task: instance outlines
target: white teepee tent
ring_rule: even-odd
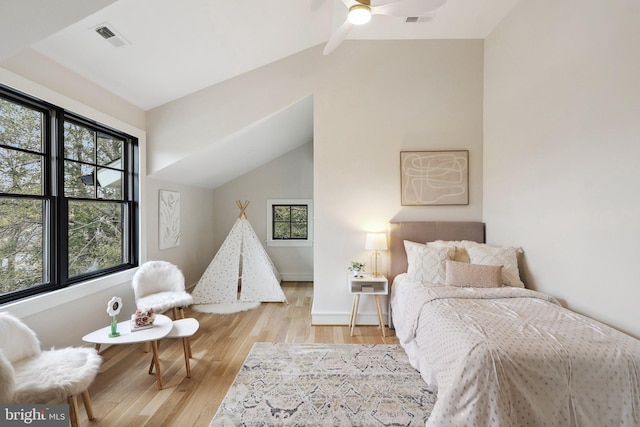
[[[233,312],[253,308],[261,302],[286,302],[286,298],[280,286],[280,276],[246,217],[246,212],[249,202],[243,203],[236,201],[241,213],[219,250],[192,292],[194,300],[194,310],[208,312]],[[241,291],[238,295],[239,283]]]

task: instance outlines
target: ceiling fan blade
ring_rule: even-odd
[[[404,17],[413,16],[420,16],[436,9],[440,7],[446,3],[446,0],[401,0],[376,6],[371,6],[371,10],[372,14]]]
[[[324,56],[330,53],[342,43],[342,42],[347,36],[352,27],[352,25],[348,20],[344,20],[346,21],[336,30],[327,43],[323,51]]]

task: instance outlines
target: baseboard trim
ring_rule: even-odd
[[[313,281],[313,273],[285,273],[279,272],[281,277],[282,281],[291,282],[309,282]]]

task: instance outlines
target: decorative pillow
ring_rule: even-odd
[[[424,282],[443,285],[445,283],[446,273],[445,261],[453,259],[455,252],[455,248],[435,248],[422,244],[405,240],[404,243],[408,264],[407,272],[412,281],[420,283]]]
[[[478,245],[481,244],[476,242],[470,241],[449,241],[438,240],[431,242],[427,242],[427,246],[432,247],[452,247],[455,249],[455,253],[454,260],[460,262],[469,263],[470,261],[466,248],[470,246]]]
[[[476,264],[502,266],[502,283],[505,285],[524,288],[524,284],[520,279],[519,271],[518,267],[517,254],[520,250],[513,247],[500,247],[485,245],[477,245],[473,246],[469,246],[467,250],[471,263]]]
[[[469,287],[485,288],[502,287],[502,266],[485,265],[465,263],[447,260],[445,261],[446,269],[446,278],[445,283],[452,286]]]

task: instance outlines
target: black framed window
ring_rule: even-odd
[[[60,108],[0,86],[0,304],[28,296],[61,288],[92,278],[103,276],[136,266],[138,249],[138,151],[136,138]]]
[[[307,240],[308,236],[308,205],[273,205],[272,221],[273,239],[284,240]]]
[[[266,226],[267,232],[267,246],[313,246],[313,199],[267,199],[267,222]]]

